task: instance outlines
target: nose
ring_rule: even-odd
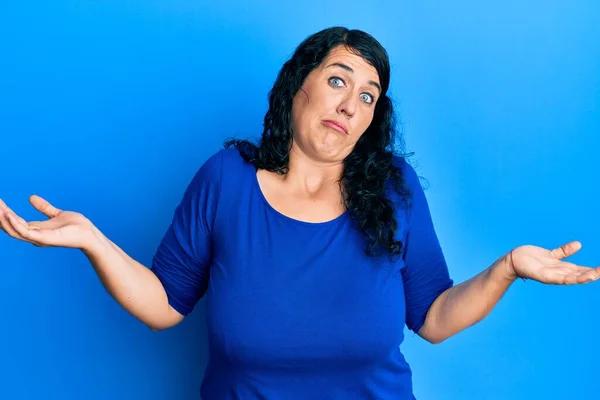
[[[357,100],[355,95],[350,90],[342,100],[338,106],[337,111],[339,113],[343,113],[347,115],[347,117],[352,117],[356,113],[357,105],[358,100]]]

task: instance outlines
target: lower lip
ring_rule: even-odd
[[[323,124],[331,128],[336,130],[341,133],[345,135],[347,135],[347,133],[339,126],[338,125],[328,121],[323,121]]]

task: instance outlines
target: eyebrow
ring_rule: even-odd
[[[353,69],[349,66],[345,64],[337,62],[335,62],[325,67],[327,68],[335,66],[339,67],[351,73],[354,73]],[[381,94],[381,88],[379,84],[376,82],[371,80],[367,83],[377,88]]]

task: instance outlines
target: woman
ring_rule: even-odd
[[[433,226],[427,202],[417,176],[403,156],[393,153],[394,127],[392,104],[387,95],[390,71],[386,50],[368,33],[337,27],[321,31],[304,40],[281,70],[272,90],[262,138],[258,145],[235,139],[204,163],[193,178],[154,257],[150,269],[133,260],[80,213],[59,210],[37,195],[29,201],[50,220],[26,223],[1,202],[0,225],[10,236],[36,245],[79,248],[87,255],[106,289],[126,310],[154,330],[173,327],[192,311],[199,298],[207,296],[207,320],[210,356],[201,390],[202,399],[412,399],[411,370],[400,351],[404,325],[431,343],[439,343],[484,318],[518,277],[553,284],[587,283],[598,278],[600,270],[560,261],[581,249],[578,241],[550,250],[528,245],[511,250],[474,278],[457,285],[452,282]]]

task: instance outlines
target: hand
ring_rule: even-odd
[[[28,198],[33,207],[48,217],[48,220],[27,222],[16,214],[0,199],[0,228],[13,238],[28,242],[38,247],[66,247],[83,249],[90,241],[94,226],[88,219],[81,214],[69,211],[63,211],[53,206],[48,201],[38,196],[34,195]]]
[[[560,261],[574,254],[581,249],[582,245],[579,241],[573,241],[552,250],[548,250],[540,247],[529,245],[521,246],[514,249],[506,256],[509,273],[514,277],[534,280],[542,283],[563,285],[587,283],[595,280],[600,277],[600,267],[594,268],[579,266],[570,262]]]

